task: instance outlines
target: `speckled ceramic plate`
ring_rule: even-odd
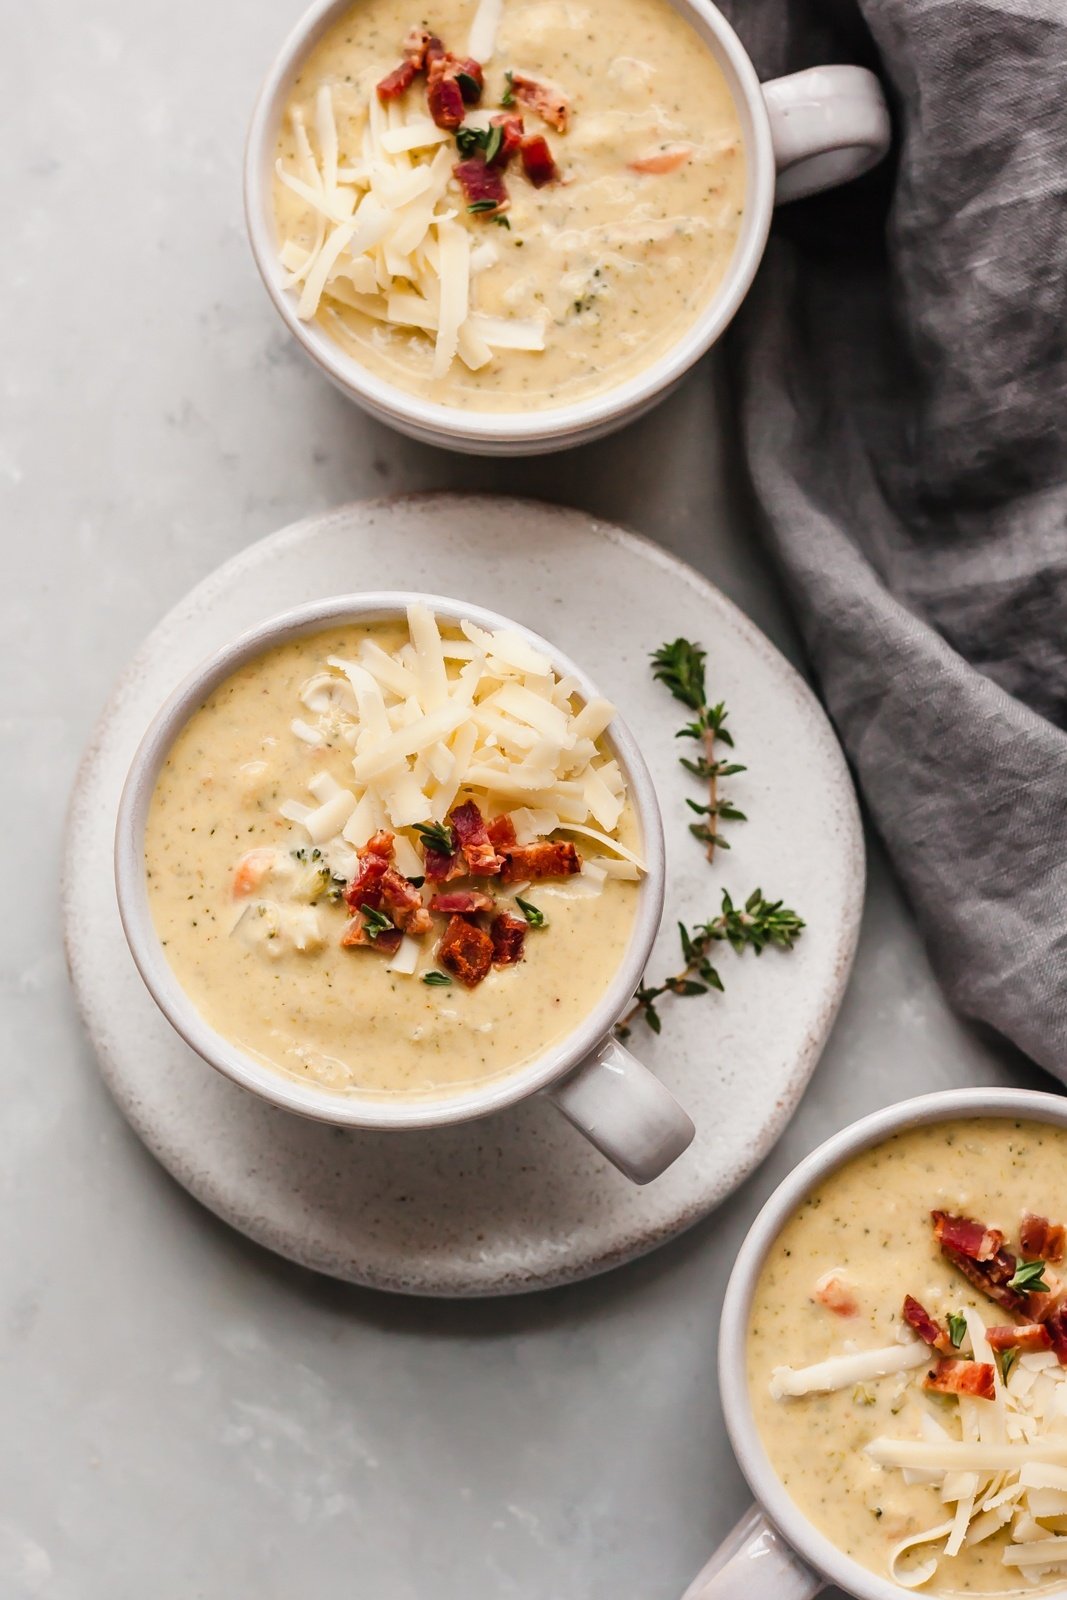
[[[341,1279],[400,1292],[464,1297],[525,1291],[598,1273],[656,1247],[712,1210],[767,1153],[789,1119],[819,1056],[844,991],[857,937],[864,882],[863,846],[856,802],[844,760],[824,714],[804,683],[758,630],[704,579],[645,540],[570,510],[487,497],[431,496],[357,504],[299,523],[256,544],[206,579],[164,619],[131,663],[105,711],[77,778],[67,838],[64,912],[73,985],[108,1086],[138,1135],[178,1181],[227,1222],[283,1256]],[[723,885],[740,895],[759,885],[804,914],[809,928],[793,953],[722,959],[726,995],[668,1002],[659,1039],[637,1025],[634,1046],[675,1092],[697,1123],[696,1142],[662,1179],[640,1190],[607,1165],[547,1102],[537,1100],[474,1124],[405,1134],[349,1131],[301,1119],[262,1103],[206,1066],[171,1030],[139,980],[119,925],[110,864],[118,796],[132,752],[163,697],[201,658],[238,632],[288,606],[363,586],[458,593],[524,621],[577,659],[617,702],[642,743],[661,798],[668,844],[668,911],[651,970],[677,970],[676,919],[701,920],[717,909]],[[730,794],[751,820],[731,827],[732,848],[709,867],[686,828],[692,784],[677,762],[678,707],[648,675],[648,652],[681,633],[708,647],[712,692],[726,699],[745,772],[731,781]]]

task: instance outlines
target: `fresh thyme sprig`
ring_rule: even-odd
[[[709,785],[706,805],[687,799],[687,805],[705,820],[690,825],[690,832],[706,845],[708,861],[713,861],[716,847],[729,848],[729,843],[718,830],[719,822],[747,820],[745,814],[718,793],[718,780],[747,770],[745,766],[731,761],[716,759],[714,753],[715,740],[732,749],[734,741],[725,724],[728,715],[724,702],[708,705],[705,672],[706,653],[701,647],[681,637],[660,647],[652,656],[654,678],[665,685],[674,697],[697,714],[695,719],[680,729],[676,737],[697,740],[702,751],[696,759],[680,758],[682,766]]]
[[[516,895],[515,901],[529,926],[534,929],[539,929],[547,926],[547,919],[541,910],[523,897]]]
[[[718,916],[689,930],[683,922],[678,924],[684,966],[681,971],[655,986],[644,981],[636,993],[634,1004],[617,1027],[620,1037],[626,1037],[635,1018],[641,1015],[654,1033],[660,1033],[662,1025],[656,1002],[666,994],[687,998],[725,989],[719,973],[710,960],[710,952],[715,943],[726,942],[739,955],[750,949],[758,956],[769,946],[791,950],[805,927],[803,920],[780,901],[769,902],[757,888],[741,907],[736,906],[728,892],[723,889],[721,910]]]

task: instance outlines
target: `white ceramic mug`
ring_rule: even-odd
[[[760,1211],[739,1252],[724,1298],[719,1347],[720,1392],[726,1423],[737,1459],[757,1502],[686,1591],[683,1600],[808,1600],[832,1582],[861,1600],[899,1600],[916,1592],[875,1574],[836,1548],[804,1515],[785,1489],[761,1442],[752,1413],[746,1374],[746,1339],[753,1297],[765,1259],[781,1230],[813,1189],[851,1158],[904,1130],[960,1118],[1017,1118],[1067,1128],[1067,1097],[1018,1089],[976,1088],[939,1092],[889,1106],[848,1127],[818,1148],[791,1172]],[[1067,1589],[1042,1590],[1043,1600],[1065,1600]]]
[[[774,203],[797,199],[853,179],[879,162],[890,145],[890,119],[878,80],[865,69],[852,66],[820,66],[761,85],[751,61],[729,23],[709,0],[670,0],[712,52],[723,72],[737,105],[746,154],[747,184],[742,226],[729,271],[705,308],[663,357],[610,391],[562,406],[509,413],[462,411],[418,398],[375,375],[346,353],[318,324],[298,320],[294,295],[284,288],[272,210],[272,180],[277,132],[293,79],[307,53],[355,0],[315,0],[281,47],[255,105],[246,146],[244,185],[246,222],[256,264],[277,311],[301,347],[342,392],[384,422],[423,442],[472,453],[503,455],[531,454],[577,444],[607,434],[645,412],[665,396],[723,333],[747,293],[765,249]]]
[[[646,871],[640,883],[633,932],[618,970],[579,1028],[527,1065],[460,1093],[386,1098],[336,1093],[286,1076],[249,1056],[205,1021],[183,990],[164,953],[153,924],[147,894],[144,855],[146,818],[158,774],[174,740],[190,716],[220,683],[243,664],[280,643],[340,624],[358,624],[402,617],[408,604],[420,601],[445,622],[470,621],[486,629],[512,628],[550,658],[560,675],[574,675],[586,700],[600,695],[583,671],[548,642],[514,621],[480,607],[437,596],[394,592],[338,597],[297,607],[247,632],[200,664],[156,714],[134,757],[119,805],[115,846],[116,887],[123,928],[142,978],[162,1011],[184,1040],[213,1066],[244,1087],[287,1110],[339,1125],[381,1129],[427,1128],[476,1119],[538,1093],[545,1093],[584,1136],[636,1184],[654,1180],[687,1148],[694,1135],[693,1122],[661,1082],[612,1036],[611,1030],[628,1007],[641,979],[662,915],[665,869],[662,822],[651,777],[633,735],[618,717],[604,735],[621,765],[639,826]]]

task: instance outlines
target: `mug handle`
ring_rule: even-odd
[[[824,1579],[802,1563],[768,1521],[758,1506],[753,1506],[725,1540],[683,1595],[682,1600],[808,1600],[826,1587]]]
[[[798,199],[852,180],[876,165],[887,153],[891,139],[891,121],[880,81],[865,68],[843,65],[814,67],[762,84],[778,174],[775,195],[776,204]]]
[[[546,1091],[563,1115],[604,1155],[634,1183],[644,1185],[661,1175],[688,1147],[696,1133],[693,1121],[661,1081],[615,1038],[610,1036],[598,1049],[564,1079]]]

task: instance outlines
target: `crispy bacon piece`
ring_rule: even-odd
[[[920,1302],[908,1294],[903,1301],[903,1317],[925,1343],[943,1353],[947,1353],[951,1346],[951,1342],[945,1328],[927,1312]]]
[[[455,61],[455,70],[460,82],[461,93],[466,104],[476,104],[481,98],[484,87],[484,76],[481,64],[473,58],[465,58]]]
[[[952,1358],[944,1358],[938,1362],[936,1369],[927,1374],[923,1387],[928,1390],[940,1393],[961,1395],[993,1401],[995,1394],[995,1378],[992,1364]]]
[[[489,932],[460,915],[453,915],[438,946],[437,956],[439,963],[469,988],[477,985],[488,975],[493,959],[493,944]]]
[[[468,801],[451,812],[450,819],[454,835],[465,858],[469,872],[474,876],[493,876],[499,873],[504,865],[504,858],[495,851],[480,809],[474,801]]]
[[[465,104],[462,90],[457,78],[458,63],[448,52],[432,55],[428,50],[427,95],[428,108],[433,121],[437,126],[452,132],[461,125],[465,114]]]
[[[838,1270],[831,1270],[821,1276],[813,1286],[812,1298],[826,1309],[839,1316],[850,1317],[857,1314],[859,1307],[853,1288]]]
[[[975,1287],[1009,1312],[1024,1317],[1031,1315],[1030,1296],[1008,1287],[1017,1267],[1016,1258],[1008,1251],[1000,1250],[991,1261],[979,1262],[942,1243],[941,1248],[943,1254]]]
[[[675,172],[690,159],[693,153],[693,145],[681,143],[664,146],[656,150],[651,150],[628,163],[629,170],[648,175],[665,175]]]
[[[491,896],[481,891],[473,890],[458,890],[432,895],[429,907],[430,911],[450,915],[472,915],[492,910],[495,903]]]
[[[516,963],[523,959],[526,930],[526,920],[505,912],[495,916],[490,926],[490,934],[493,952],[493,965],[504,966]]]
[[[405,58],[412,63],[416,70],[421,72],[426,68],[428,52],[432,50],[437,54],[444,54],[443,43],[428,29],[416,23],[410,29],[403,42],[402,49]]]
[[[525,136],[521,143],[521,157],[525,175],[535,188],[540,188],[559,179],[559,172],[547,141],[541,134]]]
[[[431,930],[432,924],[430,913],[423,905],[419,889],[389,864],[380,881],[381,896],[396,926],[403,932],[418,937]]]
[[[382,897],[381,882],[386,873],[391,870],[389,858],[385,855],[368,850],[360,856],[355,874],[344,891],[344,898],[349,907],[355,911],[363,904],[368,904],[376,909],[380,906]]]
[[[931,1213],[936,1238],[942,1246],[980,1262],[991,1262],[1006,1241],[1002,1232],[972,1219],[959,1217],[936,1210]]]
[[[507,112],[492,116],[491,125],[501,127],[501,143],[490,163],[491,166],[504,168],[521,145],[524,133],[524,123],[521,115]]]
[[[991,1348],[997,1352],[1012,1348],[1017,1348],[1026,1353],[1044,1351],[1052,1348],[1052,1340],[1047,1327],[1041,1323],[1028,1323],[1024,1324],[997,1326],[987,1328],[986,1335]]]
[[[503,814],[489,821],[487,825],[487,832],[490,840],[496,850],[501,853],[515,846],[517,842],[517,837],[513,821],[509,814]]]
[[[343,948],[374,948],[390,954],[395,954],[401,942],[403,935],[399,929],[390,929],[382,930],[372,939],[366,929],[366,918],[358,911],[347,923],[342,933],[340,943]]]
[[[425,875],[429,883],[443,883],[465,875],[465,864],[459,850],[448,854],[428,848],[425,852],[424,861]]]
[[[387,103],[396,99],[404,94],[414,81],[419,71],[412,59],[406,59],[378,82],[376,91],[380,102]]]
[[[468,209],[475,207],[480,214],[492,216],[502,213],[509,206],[509,198],[500,167],[487,165],[483,155],[478,154],[456,164],[453,171],[463,190]]]
[[[544,80],[540,80],[519,72],[512,72],[511,85],[515,98],[535,111],[558,132],[565,133],[568,125],[570,108],[568,99],[559,86]]]
[[[516,846],[507,850],[501,880],[509,882],[575,875],[581,870],[581,859],[573,842],[541,840],[525,846]]]
[[[1052,1313],[1043,1324],[1047,1332],[1053,1349],[1061,1365],[1067,1366],[1067,1308],[1061,1307]]]
[[[1053,1223],[1046,1217],[1027,1212],[1022,1217],[1020,1242],[1023,1255],[1030,1259],[1038,1258],[1049,1262],[1058,1263],[1062,1261],[1067,1250],[1067,1229],[1062,1225]]]
[[[379,830],[369,838],[365,845],[357,849],[357,854],[361,857],[372,855],[383,857],[390,862],[394,856],[394,834],[385,830]]]

